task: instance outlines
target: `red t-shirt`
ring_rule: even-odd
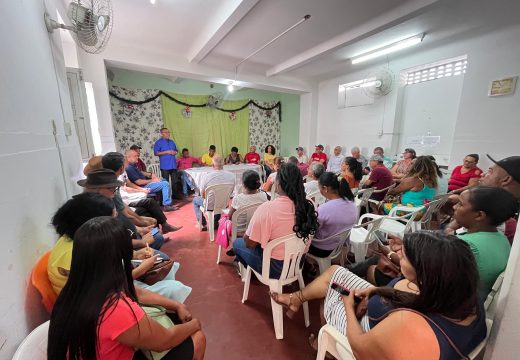
[[[194,163],[200,164],[200,160],[199,159],[194,157],[189,156],[187,157],[179,157],[177,160],[177,169],[181,170],[185,170],[190,168],[192,167]]]
[[[255,153],[248,152],[244,157],[245,163],[250,164],[260,164],[260,159],[261,159],[259,154],[255,152]]]
[[[372,183],[371,187],[373,187],[377,190],[383,189],[388,187],[393,184],[393,179],[391,173],[385,166],[381,165],[376,167],[371,170],[370,174],[369,179]],[[377,193],[373,194],[371,198],[375,200],[380,201],[384,199],[386,192]]]
[[[480,178],[481,174],[482,174],[482,170],[477,167],[470,170],[465,173],[461,173],[462,165],[459,165],[453,169],[453,171],[448,184],[448,191],[456,190],[464,187],[469,184],[470,179],[475,178]]]
[[[312,162],[321,162],[322,159],[323,161],[323,165],[326,166],[327,164],[327,156],[326,154],[322,152],[323,153],[313,153],[311,157]]]
[[[99,325],[98,346],[99,347],[98,358],[105,360],[132,360],[134,353],[134,348],[120,343],[115,339],[140,321],[145,314],[139,305],[124,295],[120,299],[106,311],[104,316]]]

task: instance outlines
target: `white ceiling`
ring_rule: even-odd
[[[424,32],[428,34],[421,47],[435,46],[458,36],[468,36],[483,31],[517,22],[517,17],[520,10],[520,1],[514,0],[270,0],[157,0],[154,6],[148,0],[112,0],[114,11],[114,25],[110,45],[169,56],[177,62],[171,66],[202,68],[216,77],[228,78],[237,63],[275,36],[295,23],[305,15],[310,14],[311,18],[240,66],[239,77],[255,76],[274,82],[278,79],[304,81],[311,83],[352,71],[351,66],[347,60],[352,55],[387,42]]]

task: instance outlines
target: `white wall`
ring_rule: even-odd
[[[2,51],[0,71],[0,109],[2,113],[0,124],[0,166],[3,170],[0,192],[0,227],[2,231],[2,250],[0,254],[0,281],[2,288],[0,295],[0,359],[10,359],[16,348],[29,331],[45,319],[45,314],[35,291],[29,284],[29,276],[31,269],[39,257],[52,246],[56,239],[56,235],[49,225],[52,214],[66,198],[65,185],[69,195],[79,191],[75,184],[81,168],[81,162],[76,137],[64,137],[63,122],[67,121],[73,124],[60,39],[58,33],[48,36],[43,20],[44,4],[41,0],[5,1],[2,7],[0,31],[4,36],[0,40]],[[56,120],[59,142],[62,149],[65,179],[62,175],[58,153],[51,127],[51,119]],[[47,0],[48,11],[55,16],[56,10],[52,0]],[[55,65],[59,76],[54,75]]]
[[[448,165],[452,148],[455,126],[457,118],[464,76],[460,75],[409,85],[402,89],[403,94],[400,115],[396,119],[399,120],[398,149],[410,147],[415,149],[418,155],[433,155],[439,165]],[[440,143],[432,146],[420,145],[409,140],[419,136],[440,136]]]
[[[412,67],[466,54],[468,55],[468,67],[465,75],[461,94],[453,144],[450,156],[450,167],[459,164],[465,154],[491,152],[499,157],[519,153],[516,136],[520,131],[518,116],[520,112],[520,90],[513,96],[498,98],[488,98],[487,93],[491,80],[513,75],[520,75],[520,45],[517,40],[520,36],[520,25],[468,39],[454,39],[447,44],[422,50],[420,47],[388,62],[388,66],[397,77],[401,71]],[[311,121],[317,121],[317,130],[311,142],[317,141],[330,145],[360,146],[364,153],[369,153],[376,146],[383,146],[388,155],[392,155],[403,150],[398,148],[398,134],[378,135],[384,117],[384,132],[395,133],[399,132],[399,121],[401,114],[402,93],[396,89],[372,105],[341,109],[337,108],[338,85],[365,78],[371,72],[383,66],[378,65],[321,82],[319,86],[317,119]],[[488,165],[484,160],[482,167]]]

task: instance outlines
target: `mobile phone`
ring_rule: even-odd
[[[332,289],[345,296],[349,296],[350,292],[350,290],[337,283],[332,283],[331,286]],[[355,303],[359,303],[361,300],[361,298],[355,296],[354,299]]]
[[[158,227],[154,227],[151,231],[151,235],[154,236],[159,232],[159,228]]]

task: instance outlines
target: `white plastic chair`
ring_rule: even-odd
[[[231,195],[234,190],[234,184],[219,184],[215,185],[211,185],[205,189],[205,193],[206,197],[204,203],[200,208],[202,215],[206,217],[210,240],[210,241],[214,241],[215,234],[214,225],[214,215],[222,213],[223,209],[227,208],[229,201]]]
[[[302,257],[306,249],[306,245],[302,239],[297,237],[294,233],[273,240],[268,243],[263,251],[262,268],[262,274],[260,274],[248,266],[245,272],[244,287],[242,302],[247,301],[251,277],[251,273],[255,274],[259,281],[268,286],[271,292],[282,293],[283,286],[298,281],[300,289],[303,289],[305,286],[300,265]],[[272,250],[277,246],[283,244],[285,247],[285,253],[282,271],[279,279],[270,279],[269,275]],[[283,307],[271,299],[272,314],[273,318],[276,339],[283,339]],[[310,326],[308,302],[303,302],[303,310],[306,327]]]
[[[315,209],[321,205],[326,202],[326,198],[322,195],[320,191],[317,191],[307,195],[307,199],[311,200],[313,203],[315,207]]]
[[[375,190],[371,195],[385,192],[385,196],[386,194],[386,193],[396,187],[398,185],[395,183],[383,189]],[[383,199],[380,201],[372,199],[367,199],[368,203],[373,204],[378,208],[384,203],[384,199]]]
[[[318,257],[313,255],[309,253],[306,254],[306,260],[310,259],[318,264],[320,274],[324,273],[332,264],[332,260],[342,255],[344,246],[348,238],[350,233],[350,229],[348,229],[328,237],[319,241],[324,241],[330,239],[334,239],[339,238],[339,242],[336,248],[332,251],[330,255],[326,257]],[[343,259],[341,259],[341,264],[343,267]]]
[[[365,214],[358,220],[358,224],[351,229],[350,234],[350,245],[351,249],[355,256],[355,261],[356,263],[360,262],[364,260],[368,249],[369,244],[376,240],[376,236],[375,232],[379,229],[385,217],[368,213],[370,214]],[[366,219],[371,219],[373,220],[364,223],[362,222]]]
[[[237,226],[239,217],[242,215],[246,216],[246,228],[249,223],[256,209],[263,203],[259,203],[253,204],[239,209],[234,212],[231,219],[232,223],[232,231],[231,235],[230,244],[234,242],[237,237]],[[218,248],[217,260],[217,264],[221,263],[220,262],[222,247],[220,244]]]
[[[31,332],[22,342],[13,356],[13,360],[47,360],[47,353],[48,333],[50,321],[46,321],[46,322],[40,325]]]
[[[424,206],[414,207],[403,207],[397,206],[390,211],[389,216],[385,217],[380,227],[379,231],[387,234],[391,234],[403,238],[404,234],[414,231],[415,218],[418,213],[424,209]],[[405,214],[400,216],[396,216],[398,211],[406,212]]]
[[[354,360],[356,359],[347,338],[341,333],[332,326],[327,324],[320,329],[318,337],[318,351],[317,355],[316,360],[324,360],[327,352],[329,353],[337,359],[342,360]]]
[[[375,188],[365,188],[367,189],[362,189],[358,191],[356,196],[355,199],[355,203],[358,209],[358,218],[361,212],[361,208],[364,207],[367,213],[370,212],[369,207],[369,200],[375,190]]]
[[[155,176],[159,178],[163,178],[162,177],[160,169],[160,164],[159,164],[155,163],[157,164],[152,164],[148,166],[147,171],[151,173]]]
[[[426,210],[422,218],[418,220],[413,222],[413,231],[418,231],[424,228],[429,230],[431,226],[430,226],[433,215],[439,212],[442,208],[449,200],[449,195],[445,195],[425,205]]]
[[[494,320],[496,309],[498,297],[503,281],[504,277],[504,272],[502,272],[497,278],[492,288],[485,301],[484,306],[486,313],[486,319],[487,333],[486,337],[469,355],[469,359],[476,359],[483,351],[487,343]]]

